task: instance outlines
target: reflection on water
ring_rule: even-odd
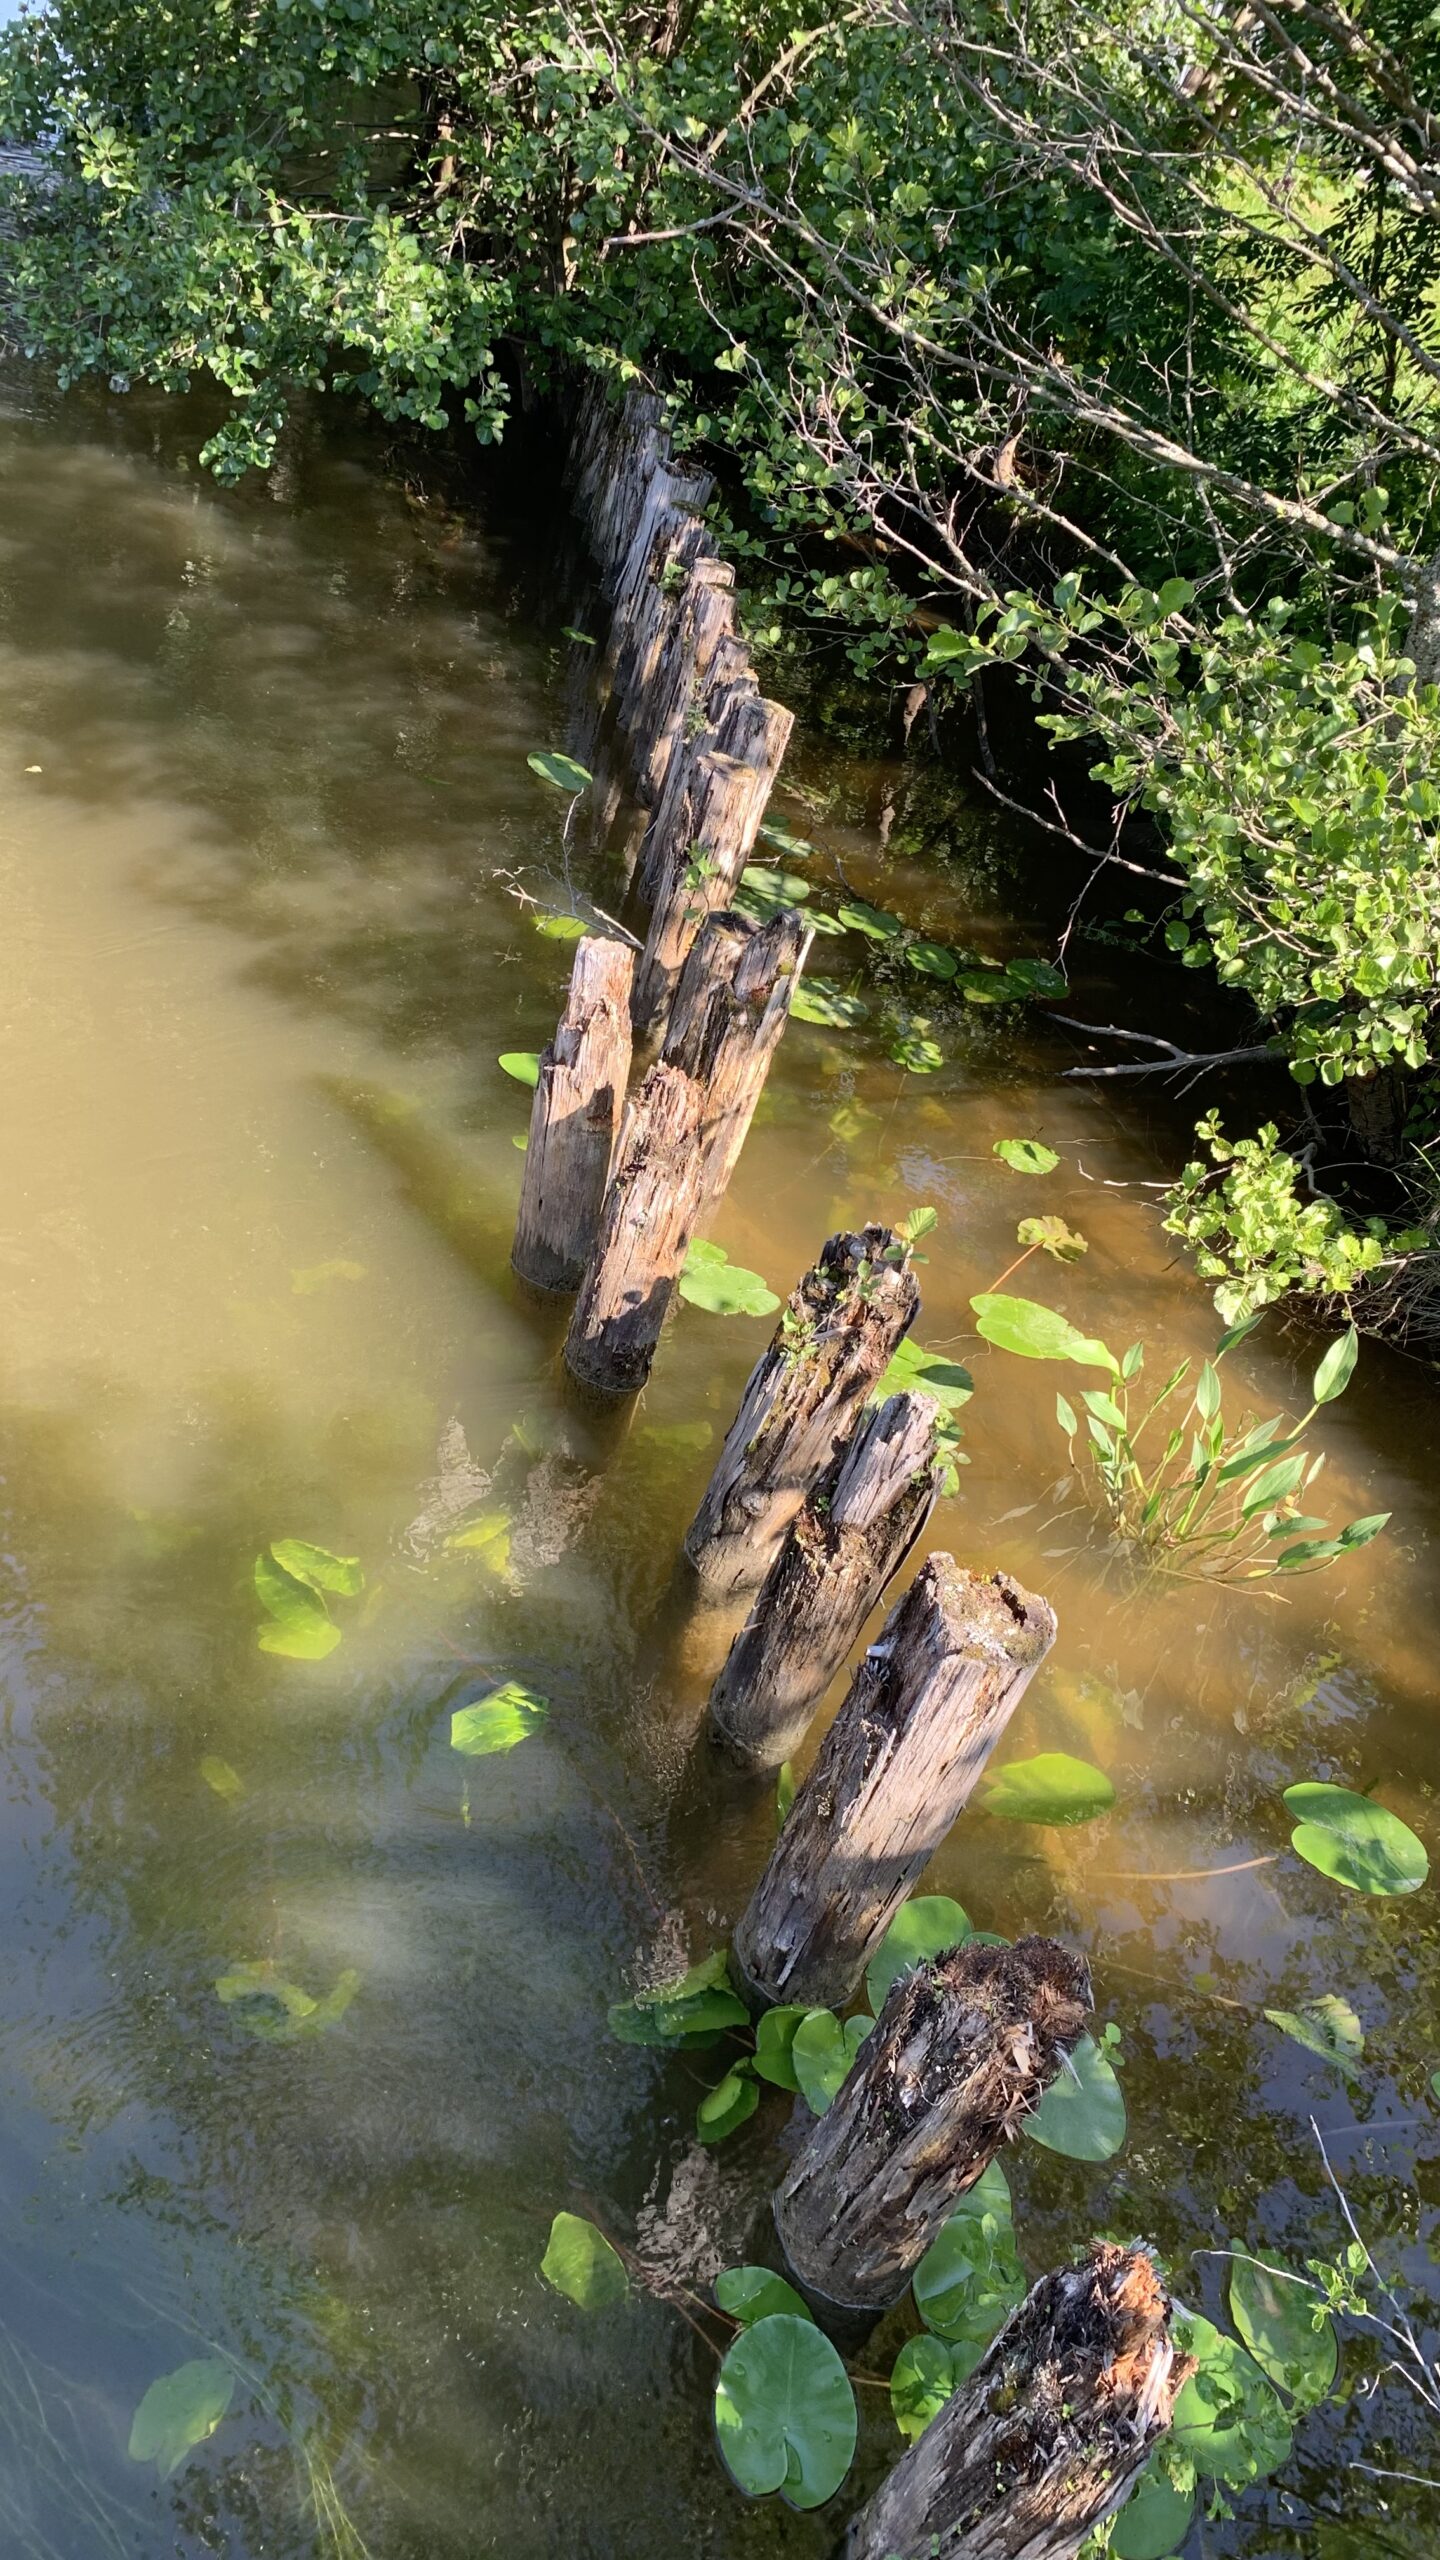
[[[628,1975],[705,1951],[727,1931],[766,1852],[769,1798],[694,1747],[700,1707],[730,1623],[692,1610],[675,1551],[763,1329],[682,1309],[634,1415],[594,1416],[569,1396],[556,1361],[562,1316],[530,1306],[506,1267],[527,1098],[493,1063],[547,1036],[569,953],[533,932],[527,899],[563,896],[556,811],[524,757],[564,738],[575,693],[506,531],[409,494],[330,422],[268,487],[221,494],[187,465],[194,429],[179,411],[55,402],[17,378],[0,423],[0,860],[7,931],[0,952],[0,1442],[5,1720],[0,2542],[44,2560],[203,2552],[437,2560],[571,2548],[617,2560],[827,2549],[834,2522],[745,2506],[711,2456],[706,2352],[676,2315],[646,2301],[584,2321],[534,2273],[556,2207],[588,2211],[696,2286],[762,2241],[785,2125],[779,2097],[721,2154],[693,2143],[694,2070],[603,2040],[603,2010]],[[1270,1599],[1186,1588],[1118,1595],[1056,1493],[1055,1372],[975,1348],[968,1468],[932,1535],[977,1563],[1003,1562],[1055,1600],[1063,1633],[1010,1741],[1100,1761],[1120,1789],[1116,1813],[1076,1833],[965,1819],[934,1873],[983,1926],[1058,1926],[1092,1951],[1105,2012],[1124,2025],[1132,2143],[1104,2170],[1021,2149],[1014,2174],[1033,2265],[1099,2228],[1158,2239],[1190,2300],[1216,2294],[1201,2247],[1234,2235],[1319,2252],[1338,2240],[1306,2117],[1330,2127],[1360,2211],[1426,2269],[1436,2180],[1434,1899],[1362,1906],[1286,1856],[1282,1787],[1313,1773],[1370,1785],[1433,1837],[1434,1496],[1424,1380],[1375,1354],[1326,1426],[1332,1515],[1394,1507],[1397,1532],[1340,1572]],[[1012,1260],[1016,1219],[1043,1205],[1089,1237],[1085,1262],[1026,1276],[1085,1327],[1173,1358],[1214,1338],[1206,1298],[1172,1263],[1146,1186],[1173,1160],[1178,1125],[1156,1101],[1057,1083],[1046,1033],[977,1013],[940,1075],[906,1079],[872,1042],[793,1025],[717,1233],[733,1255],[787,1288],[831,1229],[935,1203],[921,1338],[962,1346],[969,1298]],[[1074,884],[1019,870],[985,816],[943,811],[899,772],[801,753],[786,814],[856,891],[989,948],[1036,947]],[[284,1535],[361,1557],[368,1583],[328,1661],[289,1663],[257,1650],[253,1557]],[[1311,2427],[1305,2458],[1202,2548],[1313,2553],[1365,2428],[1354,2410]],[[220,2432],[167,2484],[126,2457],[131,2414],[154,2377],[203,2354],[231,2362],[238,2392]],[[332,2030],[290,2043],[254,2037],[216,1978],[259,1962],[318,1997],[353,1969],[360,1989]],[[511,1756],[463,1762],[448,1748],[450,1710],[496,1675],[523,1678],[553,1701],[545,1729]],[[1350,2092],[1261,2015],[1330,1989],[1355,2000],[1373,2066]],[[1235,1356],[1258,1411],[1296,1401],[1313,1347],[1273,1329]],[[1063,1158],[1043,1187],[995,1164],[1001,1135],[1042,1134]],[[1081,944],[1076,1010],[1110,1018],[1102,946]],[[860,2479],[897,2441],[870,2394]],[[614,867],[577,853],[576,884],[614,904]],[[453,1544],[465,1522],[495,1514],[509,1550]],[[1383,2548],[1420,2549],[1402,2514]]]

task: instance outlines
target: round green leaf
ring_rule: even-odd
[[[161,2480],[172,2476],[191,2449],[214,2433],[230,2407],[235,2388],[235,2376],[229,2365],[216,2358],[191,2360],[150,2385],[135,2412],[127,2449],[132,2460],[153,2462]]]
[[[950,979],[956,976],[959,965],[956,955],[946,947],[930,941],[918,940],[907,945],[905,957],[909,965],[922,973],[938,979]]]
[[[450,1738],[452,1748],[467,1756],[483,1756],[508,1751],[537,1730],[550,1711],[550,1701],[519,1682],[507,1683],[484,1698],[452,1713]]]
[[[914,1390],[931,1396],[946,1410],[954,1410],[968,1401],[973,1393],[973,1380],[968,1370],[939,1353],[928,1351],[908,1337],[895,1350],[874,1391],[873,1402],[882,1402],[892,1395]]]
[[[257,1641],[261,1650],[296,1659],[322,1659],[341,1642],[341,1631],[330,1618],[322,1595],[308,1582],[298,1581],[268,1554],[256,1559],[253,1576],[256,1593],[272,1622],[258,1630]]]
[[[775,1312],[781,1301],[757,1273],[731,1263],[722,1248],[691,1244],[678,1284],[679,1294],[685,1301],[704,1310],[723,1315],[763,1316]]]
[[[966,1002],[982,1005],[1007,1003],[1019,1000],[1021,991],[1003,970],[978,969],[962,972],[958,982]]]
[[[748,2328],[761,2318],[787,2313],[808,2320],[812,2316],[798,2293],[783,2277],[763,2267],[746,2265],[724,2271],[716,2278],[714,2288],[716,2301],[721,2309]]]
[[[1027,958],[1012,958],[1006,965],[1005,975],[1028,994],[1044,997],[1059,997],[1067,992],[1067,981],[1059,969],[1046,960]]]
[[[1198,2359],[1198,2370],[1184,2385],[1175,2404],[1172,2441],[1177,2451],[1189,2458],[1201,2474],[1240,2490],[1268,2476],[1288,2458],[1292,2432],[1276,2393],[1246,2349],[1200,2315],[1176,2313],[1176,2331],[1181,2346]]]
[[[1398,1817],[1369,1798],[1340,1787],[1316,1782],[1303,1782],[1285,1790],[1286,1808],[1299,1818],[1290,1840],[1297,1854],[1332,1880],[1370,1896],[1390,1896],[1413,1892],[1427,1881],[1429,1861],[1423,1842]]]
[[[1087,2035],[1076,2045],[1068,2066],[1064,2063],[1036,2109],[1023,2121],[1022,2132],[1037,2144],[1072,2159],[1096,2163],[1112,2157],[1124,2143],[1127,2121],[1124,2097],[1113,2068],[1095,2041]]]
[[[1166,2560],[1178,2551],[1193,2519],[1194,2491],[1179,2491],[1153,2462],[1142,2474],[1112,2528],[1110,2547],[1114,2560]]]
[[[896,1030],[887,1045],[887,1054],[908,1073],[926,1074],[938,1071],[944,1065],[944,1054],[938,1043],[929,1037],[923,1026],[916,1024]]]
[[[757,2075],[774,2085],[793,2093],[799,2093],[800,2084],[795,2069],[792,2050],[795,2036],[807,2012],[798,2005],[785,2005],[763,2013],[756,2024],[753,2068]]]
[[[934,1895],[909,1898],[896,1914],[867,1969],[866,1992],[872,2011],[877,2017],[892,1982],[902,1972],[965,1941],[971,1934],[971,1924],[963,1908],[949,1897]]]
[[[572,914],[558,913],[536,914],[532,919],[535,928],[542,936],[560,941],[577,941],[585,936],[590,928],[584,919]]]
[[[583,2309],[597,2309],[625,2298],[629,2286],[623,2263],[607,2238],[588,2220],[564,2211],[555,2215],[539,2271],[548,2283]]]
[[[920,2261],[912,2281],[916,2306],[925,2325],[959,2351],[963,2363],[959,2379],[972,2371],[1011,2310],[1023,2299],[1026,2287],[1008,2208],[1008,2189],[1003,2210],[988,2209],[981,2182],[962,2199]]]
[[[1364,2030],[1353,2004],[1339,1994],[1323,1994],[1292,2012],[1275,2008],[1265,2009],[1266,2019],[1310,2052],[1335,2065],[1345,2077],[1354,2079],[1365,2044]]]
[[[814,2114],[822,2115],[836,2096],[873,2021],[860,2015],[842,2024],[832,2011],[819,2009],[807,2013],[796,2030],[791,2046],[791,2062],[802,2094]]]
[[[1028,1299],[984,1292],[970,1301],[981,1337],[999,1347],[1029,1358],[1066,1359],[1118,1373],[1118,1364],[1103,1342],[1084,1336],[1055,1310]]]
[[[738,2486],[752,2497],[779,2490],[791,2506],[806,2511],[820,2506],[840,2488],[853,2460],[858,2425],[854,2394],[838,2352],[810,2319],[777,2313],[757,2321],[737,2338],[726,2354],[716,2386],[715,2417],[721,2455]]]
[[[909,2441],[915,2441],[956,2390],[964,2376],[959,2355],[945,2340],[926,2332],[908,2339],[897,2357],[890,2376],[891,2407],[899,2432]]]
[[[1315,2327],[1316,2296],[1308,2281],[1295,2281],[1285,2269],[1257,2265],[1250,2258],[1237,2257],[1231,2265],[1228,2288],[1229,2311],[1244,2343],[1263,2371],[1303,2408],[1312,2408],[1325,2398],[1336,2376],[1338,2349],[1333,2323],[1327,2313]]]
[[[319,1590],[344,1596],[357,1596],[364,1587],[364,1577],[358,1558],[341,1557],[303,1540],[284,1539],[271,1542],[270,1554],[288,1575]]]
[[[792,997],[791,1014],[799,1020],[832,1028],[852,1028],[866,1018],[868,1008],[859,997],[842,990],[833,983],[822,978],[802,978]]]
[[[1038,1140],[1006,1138],[994,1143],[993,1153],[1011,1169],[1024,1174],[1043,1175],[1052,1172],[1059,1163],[1059,1156],[1050,1148]]]
[[[498,1063],[503,1071],[514,1080],[532,1089],[538,1086],[539,1077],[540,1053],[530,1052],[508,1052],[499,1054]]]
[[[542,751],[529,754],[527,760],[530,769],[549,784],[572,795],[577,795],[589,785],[593,778],[589,771],[575,760],[557,751]]]
[[[771,903],[777,911],[803,904],[811,896],[811,885],[803,876],[768,865],[751,864],[746,866],[741,875],[741,887],[755,899]],[[808,847],[800,848],[799,840],[795,840],[797,850],[810,851]]]
[[[856,931],[877,942],[892,940],[903,933],[904,927],[900,919],[888,911],[877,908],[862,900],[850,900],[840,906],[837,912],[839,921],[850,930]]]
[[[712,2145],[724,2140],[753,2116],[759,2103],[759,2090],[747,2068],[738,2067],[728,2072],[716,2088],[700,2101],[696,2115],[696,2134],[703,2144]]]
[[[982,1799],[982,1809],[993,1817],[1046,1826],[1081,1825],[1110,1810],[1116,1801],[1115,1787],[1103,1772],[1067,1754],[1051,1752],[1000,1767],[989,1781]]]

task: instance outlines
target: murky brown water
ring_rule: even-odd
[[[708,2359],[685,2323],[654,2302],[584,2320],[535,2274],[553,2211],[584,2210],[696,2285],[755,2246],[785,2132],[782,2099],[718,2154],[694,2144],[695,2070],[605,2041],[604,2007],[659,1950],[700,1955],[728,1932],[767,1848],[772,1805],[691,1747],[725,1627],[691,1615],[675,1552],[765,1327],[683,1309],[628,1426],[578,1412],[556,1371],[557,1323],[526,1306],[505,1268],[527,1098],[494,1060],[547,1037],[570,955],[534,932],[526,899],[561,899],[557,804],[525,768],[529,748],[572,742],[588,661],[558,637],[573,598],[537,611],[510,500],[465,519],[388,479],[375,448],[334,420],[302,437],[271,486],[221,494],[186,461],[199,435],[183,410],[58,400],[12,376],[0,418],[0,1415],[5,1733],[0,2002],[0,2549],[54,2560],[174,2553],[433,2560],[826,2551],[836,2520],[744,2506],[710,2449]],[[1358,2207],[1424,2280],[1440,2183],[1434,1895],[1362,1904],[1291,1857],[1281,1789],[1310,1774],[1371,1785],[1436,1844],[1433,1385],[1373,1353],[1325,1428],[1331,1514],[1395,1510],[1393,1534],[1343,1569],[1275,1599],[1187,1587],[1127,1599],[1057,1499],[1056,1371],[967,1345],[968,1299],[1013,1260],[1018,1217],[1055,1209],[1090,1239],[1086,1260],[1017,1283],[1159,1367],[1214,1340],[1209,1304],[1160,1236],[1151,1184],[1174,1162],[1182,1117],[1152,1097],[1059,1083],[1057,1035],[987,1013],[966,1019],[941,1074],[906,1078],[871,1039],[793,1024],[716,1236],[784,1291],[833,1228],[936,1205],[920,1337],[972,1361],[967,1470],[934,1540],[1048,1592],[1063,1632],[1006,1749],[1075,1751],[1115,1778],[1117,1811],[1070,1833],[966,1817],[933,1873],[983,1927],[1059,1926],[1093,1953],[1103,2010],[1124,2028],[1131,2142],[1103,2169],[1017,2152],[1021,2242],[1036,2269],[1098,2228],[1161,2242],[1187,2299],[1215,2300],[1201,2246],[1233,2237],[1322,2252],[1339,2241],[1306,2118],[1331,2130]],[[984,813],[934,814],[900,774],[810,747],[784,813],[859,892],[995,951],[1048,948],[1075,884],[1016,862]],[[1355,2494],[1363,2411],[1312,2421],[1290,2469],[1186,2550],[1355,2559],[1428,2548],[1424,2524]],[[283,1535],[361,1556],[368,1587],[328,1662],[286,1663],[257,1651],[253,1557]],[[245,2376],[221,2430],[167,2486],[126,2457],[132,2411],[155,2376],[217,2350]],[[351,1967],[360,1985],[340,2025],[294,2046],[249,2039],[213,1987],[234,1964],[267,1960],[318,1996]],[[463,1764],[448,1746],[450,1708],[498,1672],[551,1697],[549,1725],[514,1755]],[[1328,1989],[1354,1999],[1370,2041],[1353,2091],[1262,2019]],[[1272,1327],[1233,1358],[1258,1411],[1300,1398],[1315,1347]],[[479,1508],[511,1514],[509,1578],[447,1540]],[[1114,1018],[1113,952],[1080,941],[1073,1010]],[[993,1140],[1041,1135],[1063,1160],[1044,1183],[1002,1169]],[[873,2394],[851,2499],[898,2440]],[[577,854],[576,883],[614,904],[614,868]]]

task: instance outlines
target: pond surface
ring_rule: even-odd
[[[269,485],[222,493],[189,460],[204,428],[183,408],[56,398],[12,373],[0,417],[0,1042],[0,1444],[5,1782],[0,1870],[0,2549],[45,2560],[222,2552],[237,2560],[534,2560],[560,2549],[612,2560],[828,2551],[838,2519],[743,2504],[711,2449],[709,2353],[678,2312],[648,2298],[586,2318],[537,2277],[552,2214],[576,2210],[694,2288],[761,2246],[790,2103],[778,2096],[723,2150],[693,2139],[705,2069],[606,2041],[606,2004],[724,1940],[768,1851],[773,1800],[696,1749],[703,1701],[732,1624],[692,1610],[678,1541],[767,1326],[682,1308],[635,1411],[597,1419],[564,1388],[557,1317],[528,1305],[506,1268],[528,1098],[495,1061],[549,1035],[571,955],[532,920],[566,903],[557,800],[526,769],[532,747],[587,749],[590,653],[560,636],[583,603],[539,576],[509,495],[464,515],[404,481],[345,419],[304,429]],[[944,1022],[940,1072],[907,1077],[878,1036],[792,1024],[715,1236],[783,1293],[834,1229],[935,1205],[919,1337],[970,1362],[969,1463],[930,1540],[1045,1591],[1062,1633],[1001,1754],[1069,1750],[1114,1778],[1115,1812],[1076,1831],[965,1816],[930,1877],[986,1929],[1057,1928],[1092,1954],[1100,2013],[1122,2027],[1130,2143],[1092,2168],[1019,2144],[1011,2164],[1021,2242],[1034,2272],[1100,2229],[1160,2243],[1188,2302],[1218,2302],[1213,2243],[1331,2252],[1344,2237],[1308,2122],[1316,2117],[1367,2228],[1424,2287],[1440,2190],[1435,1894],[1369,1903],[1292,1856],[1281,1790],[1310,1775],[1371,1787],[1437,1846],[1434,1386],[1372,1350],[1323,1429],[1331,1517],[1393,1509],[1384,1540],[1280,1599],[1184,1584],[1129,1597],[1066,1500],[1053,1394],[1075,1375],[976,1346],[967,1301],[1014,1260],[1019,1217],[1058,1211],[1090,1250],[1017,1281],[1118,1346],[1144,1336],[1157,1370],[1215,1340],[1210,1304],[1160,1232],[1154,1185],[1178,1160],[1186,1114],[1141,1090],[1056,1080],[1077,1050],[1041,1021],[975,1008]],[[916,777],[815,742],[799,748],[781,814],[819,850],[809,870],[991,953],[1051,951],[1078,881]],[[1394,2396],[1311,2420],[1291,2466],[1186,2551],[1365,2560],[1430,2548],[1425,2522],[1346,2464],[1424,2458]],[[286,1536],[361,1558],[366,1585],[324,1662],[261,1652],[253,1559]],[[220,2429],[166,2482],[126,2453],[133,2411],[156,2377],[214,2356],[238,2378]],[[512,1676],[551,1699],[545,1727],[510,1755],[467,1762],[449,1747],[453,1707]],[[1303,1404],[1317,1345],[1271,1326],[1232,1355],[1235,1393],[1261,1413]],[[1354,2001],[1369,2047],[1353,2087],[1264,2020],[1330,1990]],[[252,1963],[344,2010],[324,2033],[277,2042],[215,1984]],[[1077,936],[1070,1011],[1114,1020],[1116,952]],[[898,2446],[881,2391],[869,2391],[851,2502]],[[1042,1181],[996,1163],[1001,1136],[1041,1136],[1061,1160]],[[575,850],[574,883],[612,909],[623,892],[613,855]],[[1144,987],[1140,1018],[1172,1027],[1188,980]],[[454,1541],[503,1511],[509,1553]],[[865,949],[829,944],[818,966],[848,976]]]

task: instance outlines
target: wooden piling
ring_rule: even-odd
[[[753,844],[769,783],[754,767],[737,759],[712,753],[686,760],[688,786],[684,795],[685,831],[683,847],[677,846],[654,901],[646,945],[635,972],[632,1007],[635,1031],[642,1035],[666,1020],[683,965],[707,916],[728,907]]]
[[[791,2268],[806,2289],[845,2310],[877,2314],[897,2301],[952,2210],[1030,2113],[1086,2028],[1093,2002],[1086,1960],[1043,1937],[1026,1937],[1011,1946],[966,1943],[906,1971],[892,1983],[877,2021],[838,2094],[813,2128],[776,2193],[775,2222]]]
[[[762,1584],[804,1499],[826,1473],[849,1438],[863,1406],[918,1311],[919,1291],[903,1241],[887,1228],[871,1226],[859,1232],[833,1236],[787,1303],[772,1343],[752,1373],[705,1496],[685,1538],[685,1551],[703,1583],[718,1597]]]
[[[626,1111],[615,1170],[604,1202],[599,1235],[581,1286],[565,1344],[566,1365],[581,1384],[612,1394],[635,1393],[645,1382],[692,1235],[701,1200],[701,1090],[683,1069],[660,1062],[652,1067]]]
[[[748,1133],[776,1049],[783,1034],[811,938],[811,929],[800,911],[785,911],[764,925],[729,911],[708,918],[693,946],[679,980],[662,1053],[666,1062],[689,1072],[702,1091],[702,1160],[699,1183],[702,1210],[710,1210],[726,1189]]]
[[[542,1054],[532,1110],[512,1262],[519,1275],[539,1289],[561,1291],[577,1289],[594,1248],[622,1116],[631,1056],[630,1000],[634,955],[617,940],[587,936],[578,943],[565,1008],[552,1040]]]
[[[857,1668],[849,1691],[796,1798],[735,1937],[735,1955],[753,1990],[768,2002],[840,2007],[852,1996],[892,1917],[965,1805],[990,1752],[1056,1637],[1054,1611],[1003,1573],[984,1578],[933,1552]]]
[[[866,1620],[921,1534],[933,1507],[943,1465],[935,1437],[940,1408],[929,1397],[905,1392],[869,1409],[846,1450],[805,1500],[710,1693],[709,1712],[714,1736],[735,1759],[752,1768],[778,1767],[800,1747],[814,1709],[845,1661]]]
[[[1079,2266],[1040,2278],[966,2380],[902,2458],[849,2527],[838,2560],[1074,2560],[1090,2532],[1118,2509],[1172,2418],[1175,2400],[1194,2363],[1174,2351],[1169,2330],[1171,2305],[1147,2252],[1098,2243]]]

